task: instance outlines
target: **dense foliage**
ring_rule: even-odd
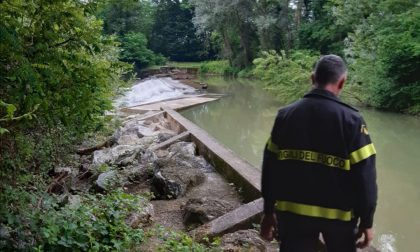
[[[352,12],[343,11],[349,3],[341,2],[341,12],[337,14],[343,24],[356,16],[360,18],[353,23],[353,32],[349,34],[348,45],[345,51],[350,65],[353,85],[361,85],[366,92],[364,98],[369,105],[386,109],[414,113],[420,113],[420,6],[418,1],[407,1],[388,0],[369,2],[370,11],[368,15],[361,13],[359,9]]]
[[[279,65],[293,67],[295,52],[304,49],[319,54],[337,54],[343,56],[350,65],[350,88],[359,101],[372,106],[392,110],[420,113],[420,77],[419,50],[420,46],[419,23],[419,0],[264,0],[260,1],[246,0],[223,1],[219,0],[192,1],[195,6],[195,16],[193,20],[200,33],[206,34],[211,33],[213,38],[218,38],[221,49],[221,55],[228,60],[233,67],[247,68],[255,58],[267,59],[267,54],[260,54],[261,51],[276,50],[281,56],[282,64],[272,64],[264,68],[269,74],[257,69],[258,76],[268,81],[269,89],[277,93],[291,93],[283,87],[288,84],[279,82],[290,80],[288,71],[276,71]],[[306,58],[310,59],[312,54],[301,51],[298,54],[306,54]],[[256,60],[257,68],[262,64],[262,60]],[[311,68],[307,68],[307,76],[309,76]],[[280,98],[290,97],[285,94]]]
[[[95,128],[101,120],[104,110],[111,108],[111,97],[115,89],[121,84],[120,77],[124,70],[125,65],[118,61],[118,51],[112,38],[102,35],[102,23],[93,16],[91,4],[68,0],[47,2],[39,1],[7,1],[0,4],[1,17],[0,36],[1,41],[0,52],[1,57],[0,76],[1,118],[0,127],[3,128],[1,138],[1,176],[9,176],[23,168],[38,170],[51,167],[42,167],[42,157],[35,155],[39,149],[35,148],[42,141],[48,141],[46,137],[54,137],[68,135],[76,135]],[[54,149],[47,149],[45,154],[54,158]],[[35,120],[22,120],[35,118]],[[65,135],[60,131],[66,131]]]
[[[292,102],[302,97],[305,92],[310,91],[311,83],[309,74],[313,68],[313,64],[319,56],[306,51],[294,51],[290,56],[286,56],[285,52],[283,51],[279,54],[273,50],[266,52],[262,52],[262,56],[254,60],[255,68],[253,72],[258,77],[265,81],[266,85],[266,89],[270,91],[280,99],[286,103]]]
[[[128,215],[134,211],[140,211],[141,206],[140,202],[147,199],[141,197],[137,197],[118,191],[102,196],[87,196],[80,199],[80,201],[62,206],[58,198],[32,190],[28,188],[19,188],[19,191],[14,188],[6,187],[0,197],[3,204],[10,207],[1,209],[1,221],[7,225],[7,229],[2,231],[8,236],[14,237],[19,243],[10,243],[11,239],[1,240],[0,249],[13,250],[23,250],[36,249],[40,251],[118,251],[130,249],[144,240],[144,231],[140,229],[132,229],[125,222]]]
[[[194,14],[194,8],[187,0],[181,1],[161,0],[163,1],[158,1],[156,8],[157,17],[152,28],[150,43],[151,49],[158,53],[161,53],[173,61],[201,61],[213,58],[215,53],[209,40],[205,35],[197,35],[192,19]]]

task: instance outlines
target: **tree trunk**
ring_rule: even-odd
[[[223,49],[223,56],[227,57],[229,60],[230,65],[232,65],[232,49],[230,41],[228,34],[227,28],[222,28],[223,30],[222,34],[223,38],[223,44],[224,42]]]
[[[299,30],[300,27],[302,14],[303,0],[297,0],[297,8],[295,14],[295,18],[296,30]]]

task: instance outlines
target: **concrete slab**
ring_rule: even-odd
[[[173,100],[163,101],[149,104],[141,105],[133,107],[127,108],[127,110],[132,111],[158,111],[163,107],[167,107],[174,110],[178,110],[183,109],[197,105],[213,101],[218,100],[218,98],[212,97],[186,97],[188,98],[184,98]]]
[[[162,108],[166,112],[166,116],[173,130],[182,131],[187,131],[191,133],[191,139],[197,146],[199,154],[206,158],[206,160],[214,166],[218,172],[230,182],[234,183],[236,187],[240,189],[241,195],[244,198],[245,202],[249,202],[261,197],[260,190],[261,173],[258,169],[239,157],[233,152],[222,145],[205,131],[175,111],[169,108]]]
[[[238,230],[252,228],[252,223],[259,223],[263,209],[263,198],[258,199],[243,205],[226,214],[215,219],[203,225],[190,232],[196,239],[200,240],[206,237],[210,239],[216,237],[221,236],[227,233],[233,232]]]
[[[171,145],[176,142],[181,141],[188,141],[190,137],[190,133],[188,132],[184,132],[171,138],[165,141],[150,148],[151,151],[155,151],[160,149],[165,148]]]

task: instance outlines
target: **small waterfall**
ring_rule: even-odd
[[[197,94],[195,89],[180,82],[176,80],[169,78],[153,78],[143,81],[143,80],[134,85],[132,88],[121,97],[116,100],[115,105],[118,107],[129,107],[148,103],[161,101],[169,99],[179,98],[186,95]]]

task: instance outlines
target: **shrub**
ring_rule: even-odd
[[[11,239],[7,240],[0,240],[0,249],[17,250],[27,250],[35,247],[42,251],[119,251],[129,249],[143,241],[144,233],[142,229],[133,229],[124,222],[131,211],[141,211],[139,201],[145,199],[141,197],[131,195],[118,191],[106,195],[90,196],[83,197],[80,205],[67,205],[61,208],[58,200],[54,197],[46,194],[13,189],[8,187],[0,197],[5,207],[0,213],[0,222],[5,224],[10,233]]]
[[[140,69],[146,67],[150,65],[157,65],[166,63],[166,58],[159,54],[156,55],[153,51],[147,48],[147,43],[148,45],[147,39],[145,35],[141,33],[128,33],[123,36],[122,41],[122,46],[121,59],[126,62],[135,63],[137,68]]]
[[[254,60],[255,68],[252,73],[265,82],[265,89],[271,92],[281,101],[285,103],[290,103],[302,97],[304,93],[310,89],[310,76],[313,66],[318,58],[318,56],[308,51],[293,51],[290,56],[286,56],[283,50],[280,54],[273,50],[266,52],[262,52],[260,57]]]
[[[347,59],[350,63],[350,75],[352,84],[361,86],[361,95],[366,103],[372,106],[402,112],[419,113],[420,97],[420,6],[413,1],[402,1],[388,0],[379,2],[373,12],[369,14],[368,18],[356,26],[354,32],[350,34],[346,49]]]
[[[219,244],[220,243],[217,239],[212,243],[207,246],[201,243],[196,242],[193,238],[185,233],[181,232],[174,231],[170,231],[162,227],[158,227],[156,230],[158,238],[164,242],[158,247],[158,251],[167,252],[165,251],[178,252],[184,252],[188,251],[201,252],[213,252],[220,251]]]
[[[238,68],[230,66],[229,61],[225,60],[220,60],[216,61],[211,61],[205,62],[200,65],[200,73],[203,74],[215,74],[229,76],[236,76],[240,70]]]

